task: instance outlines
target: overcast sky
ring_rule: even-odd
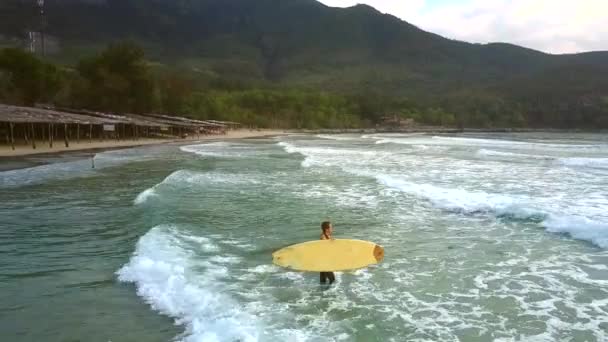
[[[370,5],[382,12],[397,16],[425,30],[450,38],[472,42],[486,43],[491,42],[507,42],[551,53],[570,53],[601,50],[608,50],[608,0],[319,0],[330,6],[345,7],[363,3]]]

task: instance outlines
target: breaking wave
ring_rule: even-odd
[[[481,191],[473,192],[461,189],[453,189],[443,188],[427,184],[418,184],[405,181],[392,176],[382,175],[378,175],[376,178],[378,182],[388,187],[428,200],[436,207],[449,211],[467,214],[486,213],[492,213],[498,216],[507,216],[520,219],[528,219],[532,218],[541,219],[546,215],[536,208],[520,204],[529,200],[523,197],[519,198],[513,196],[499,195],[493,195]]]
[[[299,153],[305,157],[304,161],[301,162],[302,167],[309,167],[316,165],[337,166],[342,164],[343,157],[349,158],[350,160],[357,159],[361,159],[361,157],[365,157],[369,159],[387,157],[392,154],[379,151],[349,149],[343,148],[317,147],[302,147],[286,142],[280,142],[276,144],[282,147],[287,153],[292,154]]]
[[[607,149],[608,145],[600,144],[577,144],[555,143],[545,142],[547,143],[524,141],[493,139],[458,137],[433,136],[432,139],[441,142],[452,144],[469,145],[502,146],[515,148],[534,149],[544,149],[562,151],[593,150]]]
[[[468,215],[490,215],[495,217],[536,222],[550,232],[567,234],[576,239],[588,241],[602,248],[608,248],[608,218],[590,209],[590,205],[604,206],[600,203],[575,205],[561,201],[557,203],[551,198],[537,198],[527,195],[505,194],[492,194],[481,190],[473,191],[457,188],[448,188],[429,184],[410,182],[399,176],[391,176],[378,168],[388,165],[406,165],[393,152],[332,148],[325,147],[299,146],[286,142],[280,142],[278,145],[283,147],[287,153],[301,153],[305,158],[301,166],[308,167],[315,165],[339,168],[343,171],[353,175],[373,178],[386,187],[424,199],[437,208],[448,211]],[[546,155],[506,152],[480,148],[477,152],[478,157],[526,158],[536,160],[552,160],[566,166],[579,167],[608,168],[608,158],[557,158]],[[435,137],[435,139],[459,139],[467,142],[471,140],[497,143],[493,140],[462,138]],[[498,144],[529,144],[525,142],[507,141],[497,141]]]
[[[152,197],[158,196],[157,195],[155,191],[155,187],[153,187],[145,190],[139,194],[138,195],[134,200],[134,204],[139,205],[144,203],[150,199]]]
[[[357,137],[342,135],[332,135],[320,134],[315,136],[318,138],[327,140],[344,141],[356,140],[358,139]]]
[[[600,221],[577,215],[568,215],[557,212],[540,204],[532,198],[525,196],[491,194],[480,191],[469,191],[462,189],[443,188],[432,185],[411,183],[395,177],[379,174],[376,178],[378,182],[390,188],[428,200],[434,207],[453,212],[465,214],[488,214],[498,217],[503,217],[517,219],[525,219],[540,223],[549,232],[567,234],[576,239],[588,241],[602,248],[608,248],[608,222]]]
[[[576,167],[584,167],[604,169],[608,169],[608,158],[561,158],[557,160],[561,164],[565,166]]]
[[[206,157],[226,158],[229,157],[242,157],[255,156],[260,154],[260,151],[254,149],[252,145],[229,142],[215,142],[211,143],[207,143],[194,145],[181,146],[180,150],[184,152],[191,153],[201,156]]]
[[[477,151],[476,155],[480,157],[492,157],[513,159],[514,158],[545,160],[553,160],[558,164],[564,166],[576,168],[585,168],[608,169],[608,158],[573,157],[569,158],[559,158],[545,155],[541,155],[518,153],[499,151],[485,149],[481,149]]]
[[[137,288],[137,294],[141,297],[155,310],[174,319],[176,324],[185,327],[185,332],[177,338],[183,341],[258,341],[260,334],[257,319],[243,311],[240,305],[222,291],[216,279],[226,273],[225,267],[207,263],[204,272],[200,272],[201,263],[196,261],[196,253],[187,248],[187,244],[194,241],[184,234],[180,234],[174,226],[162,225],[153,228],[138,240],[135,252],[127,264],[117,271],[118,280],[122,282],[134,283]]]
[[[221,173],[214,172],[204,173],[186,170],[178,170],[169,175],[161,182],[152,187],[145,190],[138,194],[134,200],[134,204],[140,205],[159,195],[159,189],[166,186],[171,187],[186,187],[199,186],[212,183],[231,184],[259,184],[259,181],[255,179],[253,175]]]
[[[520,153],[508,152],[491,150],[487,149],[479,149],[476,154],[481,157],[497,157],[514,158],[518,158],[541,159],[553,159],[553,157],[541,155],[528,154]]]

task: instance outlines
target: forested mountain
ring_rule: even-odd
[[[450,40],[422,30],[395,17],[381,13],[368,6],[360,5],[344,9],[330,8],[314,0],[46,0],[45,23],[41,23],[33,0],[3,0],[0,4],[0,32],[6,44],[14,44],[11,38],[22,37],[32,28],[42,27],[56,48],[47,57],[56,62],[70,64],[101,49],[111,42],[128,39],[143,46],[148,59],[186,74],[205,86],[231,90],[288,88],[327,92],[357,99],[357,106],[364,116],[377,116],[391,112],[417,117],[430,108],[452,114],[460,125],[479,125],[582,126],[608,126],[608,51],[567,55],[552,55],[504,43],[482,45]],[[384,98],[384,107],[365,96]],[[436,119],[434,123],[452,124],[451,120]]]

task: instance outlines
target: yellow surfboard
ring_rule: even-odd
[[[301,271],[320,272],[343,271],[360,269],[381,262],[384,257],[384,251],[383,247],[371,242],[359,240],[343,239],[337,239],[333,240],[319,240],[302,243],[290,246],[277,251],[273,253],[273,264],[294,270]]]

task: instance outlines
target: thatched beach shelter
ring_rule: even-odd
[[[16,144],[31,144],[35,150],[37,142],[47,142],[52,149],[55,140],[62,139],[68,148],[71,140],[79,143],[81,139],[96,140],[102,141],[107,139],[126,140],[137,140],[141,138],[167,138],[184,137],[190,134],[219,134],[225,131],[226,125],[212,122],[155,114],[119,114],[61,108],[43,108],[23,107],[0,104],[0,137],[5,137],[6,143],[14,149]]]

